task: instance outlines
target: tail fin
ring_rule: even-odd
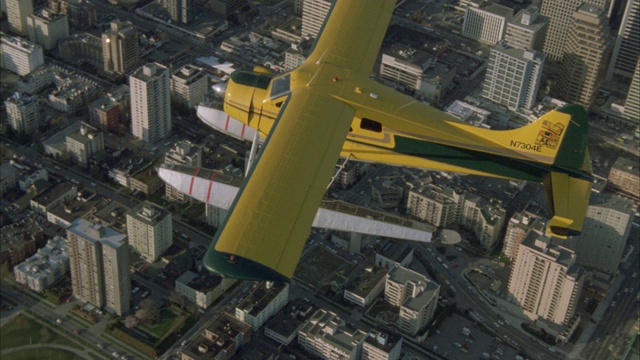
[[[551,219],[548,223],[547,230],[551,235],[562,238],[579,234],[581,232],[589,200],[593,179],[591,163],[587,147],[588,137],[588,120],[586,112],[581,106],[569,105],[556,110],[556,112],[571,115],[552,167],[552,171],[545,175],[544,183]]]

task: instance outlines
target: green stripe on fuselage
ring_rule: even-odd
[[[550,171],[550,168],[536,162],[516,159],[498,155],[490,154],[438,144],[427,142],[421,140],[403,137],[395,135],[395,151],[402,154],[409,155],[442,163],[497,175],[503,177],[519,179],[531,181],[541,182],[544,174]]]

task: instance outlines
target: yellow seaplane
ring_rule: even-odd
[[[226,85],[218,88],[224,99],[225,124],[218,126],[229,128],[230,119],[241,125],[238,131],[244,135],[250,129],[265,140],[237,192],[228,199],[228,213],[204,257],[204,265],[214,273],[233,278],[255,280],[288,281],[293,275],[339,158],[461,173],[542,182],[546,190],[550,218],[547,225],[548,234],[562,238],[578,234],[582,229],[593,177],[587,148],[588,122],[585,110],[581,106],[568,105],[549,112],[533,123],[517,129],[499,131],[475,127],[369,79],[394,8],[395,0],[338,0],[333,4],[309,58],[295,70],[275,76],[263,70],[234,71]],[[211,198],[211,181],[206,186],[196,168],[192,174],[184,176],[182,190],[190,193],[199,192],[199,199]],[[181,181],[171,175],[162,177],[171,185]],[[218,176],[212,172],[206,175],[212,178]]]

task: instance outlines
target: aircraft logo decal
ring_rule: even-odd
[[[564,125],[560,123],[551,123],[550,121],[544,120],[542,124],[543,129],[539,130],[538,136],[535,143],[538,145],[545,146],[551,149],[556,149],[560,141],[561,136],[564,130]]]

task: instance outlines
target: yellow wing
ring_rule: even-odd
[[[369,77],[371,73],[392,15],[396,0],[338,0],[331,8],[312,52],[307,61],[314,62],[327,62],[337,66],[350,69],[353,73]]]
[[[292,277],[315,216],[331,176],[354,114],[353,110],[343,103],[308,88],[301,88],[293,91],[285,103],[264,145],[258,158],[244,182],[234,203],[231,207],[226,220],[211,245],[204,260],[205,266],[214,272],[241,279],[267,279],[285,281]]]

